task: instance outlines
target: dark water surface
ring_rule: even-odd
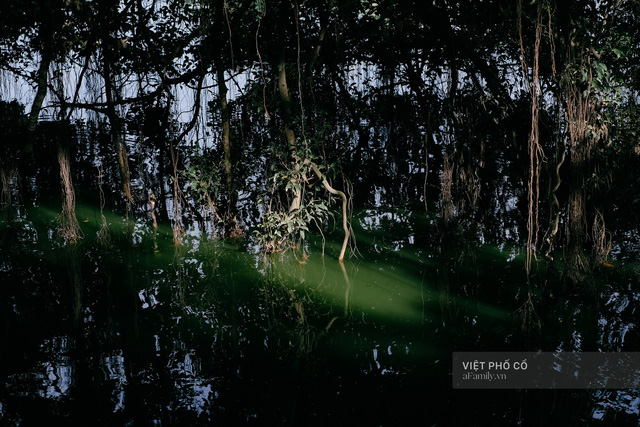
[[[55,422],[82,425],[188,425],[211,424],[390,425],[418,420],[423,425],[477,425],[489,419],[496,423],[534,425],[553,420],[568,425],[637,422],[640,394],[637,390],[453,390],[451,384],[451,356],[453,351],[573,351],[611,351],[638,350],[638,263],[633,258],[633,235],[626,246],[617,248],[620,260],[597,272],[597,296],[565,299],[536,291],[536,311],[542,330],[522,330],[522,317],[517,313],[527,289],[522,248],[492,241],[482,228],[441,235],[433,218],[404,209],[376,208],[358,210],[353,218],[360,254],[341,264],[336,261],[340,238],[338,231],[328,235],[324,258],[320,239],[311,242],[307,258],[292,252],[265,257],[245,240],[234,244],[215,240],[195,226],[189,227],[184,246],[174,247],[170,227],[164,226],[155,234],[147,219],[130,219],[107,213],[111,241],[105,245],[95,241],[100,220],[99,209],[79,204],[77,214],[85,237],[77,245],[64,245],[56,236],[57,207],[41,204],[8,221],[3,215],[0,251],[0,317],[2,337],[0,356],[3,384],[0,390],[0,421],[8,425],[38,425]]]

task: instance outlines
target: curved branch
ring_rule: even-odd
[[[345,253],[349,238],[349,231],[347,217],[347,198],[344,192],[334,189],[328,182],[325,175],[323,174],[315,164],[310,162],[312,170],[316,175],[322,182],[324,187],[332,194],[340,196],[342,200],[343,228],[345,233],[345,235],[342,246],[338,261],[342,263]]]

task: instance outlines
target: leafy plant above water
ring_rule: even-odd
[[[208,213],[217,221],[221,220],[216,203],[219,197],[221,185],[221,176],[220,167],[214,161],[210,155],[194,155],[189,158],[188,165],[180,170],[181,179],[184,183],[185,191],[190,199],[196,203],[196,206],[203,206]]]

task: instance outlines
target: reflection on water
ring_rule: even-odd
[[[201,228],[189,228],[183,247],[172,246],[171,230],[161,228],[156,236],[147,220],[125,220],[107,212],[112,245],[98,245],[95,239],[101,216],[80,205],[77,212],[86,236],[77,246],[61,245],[51,230],[53,213],[40,207],[19,220],[21,231],[9,237],[5,233],[0,256],[2,332],[1,366],[4,382],[0,398],[0,419],[10,424],[34,424],[50,420],[78,423],[134,424],[283,423],[326,423],[336,419],[363,424],[384,424],[411,420],[418,414],[430,424],[470,423],[489,412],[505,419],[525,419],[535,423],[552,419],[603,421],[638,416],[640,396],[636,391],[493,392],[489,395],[472,395],[451,389],[451,351],[544,349],[620,351],[637,348],[639,342],[634,314],[638,304],[637,277],[621,269],[603,271],[600,303],[535,299],[543,324],[543,333],[523,331],[515,312],[522,302],[524,275],[522,252],[515,246],[486,244],[482,228],[465,235],[434,236],[432,219],[402,210],[365,209],[355,214],[360,256],[341,264],[335,260],[340,238],[328,239],[325,259],[319,242],[310,242],[308,260],[289,253],[265,257],[246,246],[211,239]],[[19,222],[2,223],[3,231]]]

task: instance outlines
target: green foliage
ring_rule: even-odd
[[[305,239],[310,230],[312,224],[320,227],[329,216],[330,212],[327,202],[320,200],[312,200],[300,208],[290,213],[283,210],[266,212],[263,216],[257,230],[254,231],[257,241],[266,252],[270,253],[299,248]]]
[[[317,180],[311,169],[311,162],[315,158],[304,148],[295,155],[299,158],[306,152],[309,156],[305,162],[288,165],[284,162],[274,162],[271,167],[274,172],[270,180],[270,194],[261,196],[257,202],[266,210],[258,227],[254,232],[259,244],[269,253],[300,247],[313,226],[322,232],[322,225],[331,214],[329,210],[329,200],[323,198],[326,192],[322,186],[317,185]],[[300,206],[296,207],[291,205],[297,194],[300,199]],[[274,146],[275,153],[280,155],[279,148]]]
[[[221,174],[219,166],[208,156],[204,155],[196,155],[191,157],[188,165],[179,172],[181,179],[184,183],[184,187],[187,194],[199,205],[211,208],[211,203],[216,201],[218,197],[221,185]]]
[[[256,0],[253,2],[253,6],[257,14],[261,16],[265,14],[266,8],[266,1],[264,0]]]

